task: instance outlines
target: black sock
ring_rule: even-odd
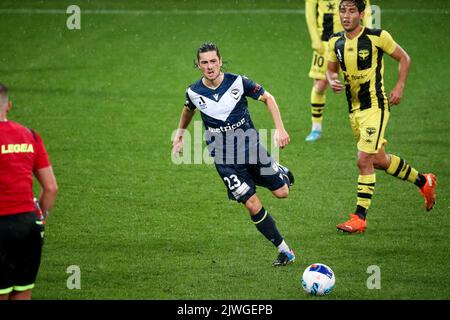
[[[251,218],[259,232],[260,232],[270,241],[277,247],[282,243],[283,239],[277,228],[274,220],[264,208],[260,208],[262,209],[255,215],[250,217]]]
[[[367,209],[363,207],[358,205],[356,209],[356,210],[355,214],[359,216],[361,219],[366,220],[367,210]]]
[[[417,177],[415,182],[413,183],[416,185],[420,188],[421,188],[425,185],[426,181],[426,179],[424,175],[420,173],[419,173]]]

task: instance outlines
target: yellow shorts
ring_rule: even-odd
[[[366,153],[373,154],[377,153],[378,151],[387,141],[384,137],[385,131],[389,118],[389,112],[390,111],[378,108],[372,108],[361,111],[357,110],[349,114],[350,121],[354,137],[357,142],[357,146],[358,150]]]
[[[326,80],[326,73],[328,61],[328,42],[322,42],[322,43],[325,49],[325,53],[323,55],[314,50],[313,53],[313,57],[309,74],[309,77],[315,79]]]

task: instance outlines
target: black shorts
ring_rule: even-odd
[[[37,275],[40,263],[43,243],[44,231],[44,225],[39,220],[36,212],[29,212],[11,215],[0,216],[0,295],[7,294],[13,291],[25,291],[33,288]]]
[[[270,163],[266,164],[259,162],[255,164],[215,164],[217,170],[227,188],[229,199],[242,203],[244,203],[252,196],[256,193],[256,185],[261,186],[273,191],[283,187],[285,181],[280,173],[280,170],[276,162],[272,160]]]

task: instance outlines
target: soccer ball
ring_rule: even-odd
[[[302,286],[305,291],[311,295],[315,296],[318,295],[326,295],[330,293],[333,289],[335,284],[335,277],[334,273],[331,268],[326,265],[320,263],[316,263],[307,267],[304,272],[302,276]]]

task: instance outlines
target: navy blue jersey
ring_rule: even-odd
[[[246,77],[229,73],[224,73],[224,78],[221,84],[217,88],[213,89],[204,85],[202,79],[189,86],[186,92],[186,99],[185,106],[192,110],[196,109],[200,110],[202,119],[205,127],[205,137],[211,156],[215,157],[217,163],[218,152],[223,155],[223,159],[235,158],[245,154],[248,160],[249,154],[255,150],[256,154],[259,143],[259,137],[249,114],[247,96],[257,100],[264,92],[264,88]]]

